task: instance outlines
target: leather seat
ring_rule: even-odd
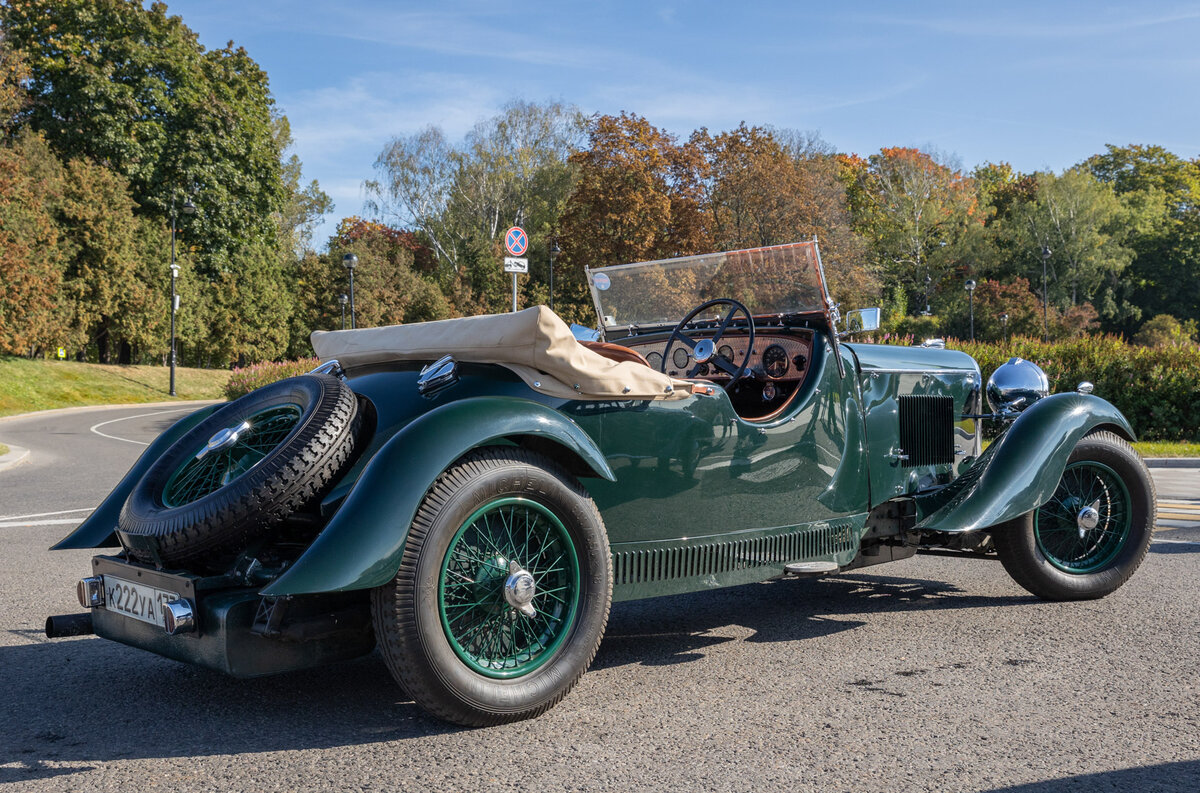
[[[617,362],[633,362],[640,363],[649,367],[649,363],[644,356],[632,349],[618,344],[598,341],[580,341],[579,343],[588,349],[604,357]]]

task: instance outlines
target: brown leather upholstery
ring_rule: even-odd
[[[613,343],[594,341],[579,341],[584,347],[604,357],[617,362],[623,362],[627,361],[640,363],[649,367],[649,364],[644,356],[630,348]]]

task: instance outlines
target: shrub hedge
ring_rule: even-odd
[[[278,362],[267,362],[255,364],[244,368],[235,368],[225,387],[225,394],[228,399],[233,400],[261,387],[283,379],[307,373],[317,366],[319,362],[316,357]]]
[[[1140,440],[1200,441],[1200,346],[1192,345],[1151,348],[1127,344],[1117,336],[1086,336],[1075,339],[1046,343],[1031,338],[1015,338],[1008,342],[967,342],[947,339],[947,347],[961,350],[971,355],[979,364],[985,381],[996,368],[1014,355],[1037,363],[1047,373],[1052,393],[1074,390],[1079,382],[1086,380],[1095,384],[1094,394],[1112,403],[1128,418]]]
[[[1018,337],[1008,342],[968,342],[949,339],[946,346],[969,353],[979,364],[985,381],[997,367],[1015,355],[1037,363],[1047,373],[1052,393],[1074,390],[1079,382],[1087,380],[1095,385],[1095,394],[1113,403],[1130,421],[1140,440],[1200,441],[1200,346],[1192,345],[1151,348],[1127,344],[1115,336],[1087,336],[1074,339],[1047,343],[1035,339]],[[246,368],[235,369],[226,387],[226,396],[233,399],[264,385],[309,371],[317,365],[317,358],[308,358],[295,361],[257,364]],[[884,337],[884,343],[912,344],[911,338]]]

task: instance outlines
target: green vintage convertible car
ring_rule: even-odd
[[[1013,358],[985,384],[973,359],[953,350],[848,343],[848,334],[877,327],[878,309],[849,312],[844,322],[828,293],[815,241],[773,247],[601,268],[587,272],[600,328],[569,327],[545,306],[505,315],[313,334],[320,368],[187,416],[158,438],[90,518],[54,548],[108,548],[77,586],[85,614],[49,618],[50,636],[89,633],[238,676],[270,674],[358,656],[378,647],[390,671],[415,702],[438,717],[468,726],[535,717],[557,703],[586,671],[602,640],[611,602],[752,583],[779,577],[833,574],[912,556],[917,550],[996,556],[1019,584],[1043,599],[1100,598],[1122,585],[1147,552],[1154,520],[1154,491],[1125,417],[1083,383],[1077,392],[1048,395],[1046,376],[1034,364]],[[980,426],[985,417],[1005,422],[1003,433],[981,454]]]

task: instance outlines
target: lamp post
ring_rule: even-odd
[[[976,287],[976,282],[972,279],[968,279],[965,283],[965,288],[968,293],[969,301],[970,327],[970,340],[974,343],[974,330],[973,307],[973,293]]]
[[[549,282],[549,307],[553,313],[554,308],[554,270],[555,260],[557,256],[561,251],[557,243],[556,238],[552,238],[549,253],[550,259]]]
[[[349,272],[349,300],[351,316],[351,329],[356,328],[356,318],[354,293],[354,271],[358,262],[358,257],[352,253],[348,253],[343,256],[342,262]]]
[[[176,316],[179,306],[179,302],[176,285],[179,268],[176,262],[176,231],[177,219],[175,199],[173,197],[171,209],[171,258],[170,262],[171,284],[170,339],[169,362],[170,366],[169,385],[169,395],[173,397],[177,395],[176,386]],[[190,199],[186,198],[182,208],[185,215],[193,215],[197,209]]]
[[[341,308],[341,329],[345,330],[346,310],[346,305],[349,299],[347,294],[343,293],[338,296],[338,301]]]
[[[1008,339],[1009,341],[1007,327],[1009,319],[1009,316],[1007,312],[1000,314],[1000,319],[1002,326],[1002,332],[1007,345]]]
[[[922,313],[923,316],[929,316],[931,313],[929,302],[929,293],[932,280],[930,275],[926,274],[924,281],[925,286],[924,295],[924,299],[925,307]]]
[[[1043,266],[1043,288],[1044,332],[1043,341],[1048,343],[1048,299],[1047,276],[1047,265],[1048,261],[1051,256],[1051,249],[1047,246],[1043,245],[1041,251],[1041,255]]]

